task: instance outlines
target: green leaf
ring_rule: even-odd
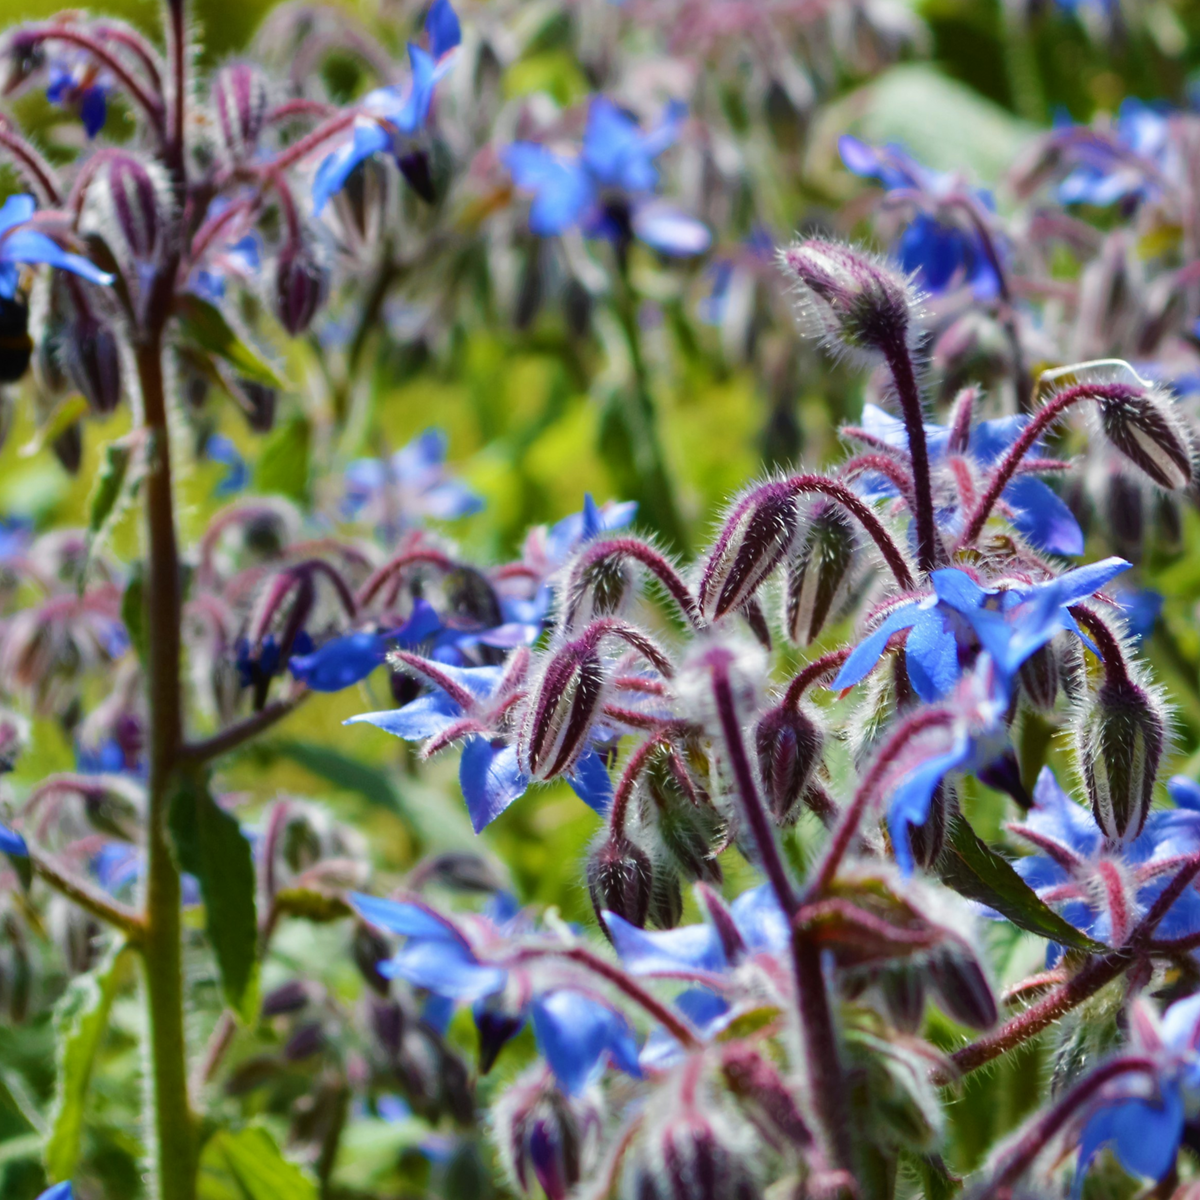
[[[118,441],[109,444],[105,447],[102,460],[89,501],[89,515],[88,532],[93,535],[98,533],[113,511],[121,492],[131,458],[131,450],[129,446]]]
[[[204,350],[228,363],[239,376],[270,387],[283,388],[286,384],[261,355],[239,338],[218,308],[194,295],[188,294],[177,299],[175,310],[186,338]]]
[[[124,966],[133,951],[123,943],[94,971],[73,980],[56,1007],[55,1014],[59,1059],[55,1101],[44,1151],[46,1171],[51,1181],[60,1182],[71,1178],[79,1159],[87,1093],[97,1053],[106,1028],[112,1003],[123,977]]]
[[[148,636],[145,607],[145,592],[144,569],[142,563],[139,561],[132,564],[129,575],[129,579],[122,597],[121,608],[121,617],[142,667],[146,669],[148,658]]]
[[[213,1135],[205,1145],[199,1165],[198,1200],[317,1200],[318,1192],[314,1183],[300,1168],[285,1159],[269,1133],[261,1127],[252,1126],[237,1132],[222,1130]]]
[[[281,494],[302,502],[307,496],[309,478],[311,429],[309,423],[304,417],[297,417],[276,427],[264,443],[256,471],[256,485],[260,492]]]
[[[252,1020],[257,1010],[257,949],[258,935],[255,900],[256,882],[252,851],[235,817],[220,806],[211,795],[205,775],[187,775],[172,796],[169,821],[179,863],[184,870],[198,877],[205,911],[206,930],[216,956],[226,1001],[246,1021]]]
[[[289,740],[279,740],[270,744],[271,749],[294,762],[306,770],[341,789],[358,793],[369,801],[400,815],[404,815],[404,806],[400,796],[387,772],[363,763],[327,746]]]
[[[965,818],[955,813],[948,825],[945,849],[937,865],[938,873],[945,884],[961,895],[991,907],[1019,927],[1058,943],[1092,953],[1106,953],[1110,948],[1087,937],[1044,903],[1015,871],[1011,864],[980,839]]]

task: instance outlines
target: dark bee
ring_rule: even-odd
[[[28,332],[28,307],[21,299],[0,297],[0,384],[17,382],[30,366],[33,344]]]

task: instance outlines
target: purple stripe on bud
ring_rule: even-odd
[[[1192,446],[1187,430],[1173,409],[1170,398],[1151,389],[1143,391],[1130,387],[1113,390],[1114,394],[1100,401],[1101,418],[1105,434],[1115,447],[1155,483],[1166,489],[1175,490],[1187,487],[1193,479]]]
[[[163,224],[158,193],[155,183],[146,167],[138,160],[126,154],[115,154],[108,164],[108,189],[118,230],[134,261],[144,263],[152,261],[157,252]]]
[[[212,95],[219,130],[226,153],[231,159],[239,160],[248,156],[255,149],[265,121],[268,98],[265,76],[257,67],[248,63],[235,63],[222,68],[214,81]]]
[[[855,532],[848,518],[837,505],[821,504],[815,510],[804,534],[799,552],[788,566],[786,611],[788,636],[795,643],[804,646],[810,645],[842,602],[849,588],[855,551]]]
[[[798,815],[799,803],[813,772],[820,761],[824,743],[823,733],[817,723],[805,712],[781,705],[768,711],[759,721],[755,730],[755,745],[764,793],[775,820],[781,824],[790,824]]]
[[[589,733],[600,710],[607,687],[607,676],[593,639],[585,637],[562,646],[550,659],[530,697],[518,738],[518,754],[523,770],[532,779],[545,780],[568,771],[587,748]]]
[[[792,545],[799,524],[799,501],[786,483],[770,483],[756,488],[737,503],[728,517],[704,566],[699,588],[699,602],[702,615],[708,620],[716,620],[742,607],[781,561]]]

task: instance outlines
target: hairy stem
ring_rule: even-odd
[[[914,515],[918,548],[918,561],[922,571],[928,573],[938,566],[941,556],[935,522],[930,471],[921,400],[911,356],[907,344],[899,341],[885,352],[901,406],[911,458],[915,506]]]
[[[85,879],[77,877],[53,858],[29,847],[28,856],[35,874],[60,893],[100,920],[122,931],[131,942],[136,943],[142,936],[144,929],[140,914],[112,899]]]

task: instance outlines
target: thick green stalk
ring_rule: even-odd
[[[172,491],[162,347],[162,321],[157,321],[135,349],[149,459],[144,492],[147,534],[146,610],[148,657],[149,762],[145,931],[142,943],[147,995],[158,1200],[195,1200],[195,1127],[189,1101],[184,1011],[180,874],[168,840],[167,815],[182,739],[181,686],[181,588]]]

